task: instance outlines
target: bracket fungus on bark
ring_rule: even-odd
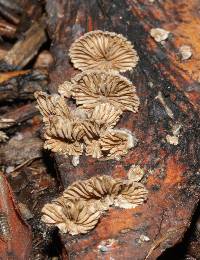
[[[138,57],[130,42],[122,36],[115,33],[98,31],[94,31],[86,34],[72,44],[70,51],[70,56],[75,67],[81,65],[83,71],[89,66],[90,70],[84,71],[78,74],[70,81],[66,81],[58,87],[58,94],[49,95],[41,91],[35,93],[39,109],[43,117],[44,127],[45,132],[44,135],[45,140],[44,148],[68,156],[73,156],[72,163],[75,167],[79,162],[79,156],[84,152],[94,158],[113,159],[119,160],[121,156],[126,155],[131,148],[134,147],[137,141],[133,134],[127,130],[119,129],[113,129],[117,124],[121,116],[124,111],[129,111],[137,113],[140,102],[135,87],[128,79],[118,73],[132,68],[137,65]],[[76,102],[76,108],[71,104],[74,99]]]
[[[144,188],[143,184],[135,182],[127,182],[127,183],[123,185],[120,193],[117,197],[114,202],[114,205],[117,207],[128,209],[129,208],[134,208],[139,205],[143,203],[147,198],[147,195],[148,191]]]
[[[113,159],[120,160],[120,158],[128,153],[129,149],[133,148],[137,143],[137,139],[136,138],[131,132],[126,129],[112,129],[108,131],[101,137],[100,142],[101,148],[102,146],[102,151],[107,151],[108,153],[108,157],[112,158]]]
[[[63,233],[65,233],[69,232],[70,235],[84,234],[88,232],[95,227],[99,219],[100,214],[98,211],[94,212],[89,211],[87,207],[83,201],[77,201],[69,202],[71,201],[66,201],[61,197],[51,203],[47,203],[43,208],[42,211],[43,215],[41,220],[47,224],[48,225],[54,225],[58,227]]]
[[[95,227],[102,213],[107,210],[112,206],[128,209],[133,208],[143,203],[147,198],[147,191],[143,184],[129,180],[115,179],[109,176],[104,175],[102,176],[98,176],[82,181],[75,182],[66,189],[64,191],[62,196],[51,203],[47,203],[42,210],[43,215],[41,220],[48,225],[55,225],[64,233],[68,232],[73,235],[81,233],[86,233]]]
[[[92,207],[101,211],[104,210],[108,210],[108,209],[114,202],[115,197],[118,195],[122,184],[120,180],[116,180],[110,177],[111,176],[104,176],[106,175],[102,176],[92,177],[91,179],[84,181],[80,181],[76,182],[70,186],[65,190],[63,194],[64,198],[66,198],[70,200],[76,199],[80,199],[86,201],[87,201],[90,206],[90,208]]]
[[[79,142],[83,135],[83,130],[80,125],[78,125],[72,121],[68,119],[58,118],[53,118],[56,120],[51,121],[50,125],[46,130],[44,136],[46,140],[44,146],[45,149],[49,149],[53,151],[54,152],[60,153],[66,155],[78,156],[82,154],[83,152],[83,144]]]
[[[136,93],[135,87],[127,78],[115,73],[110,73],[102,71],[92,71],[88,72],[83,72],[79,74],[72,79],[73,86],[72,91],[72,96],[76,101],[77,105],[79,105],[84,109],[91,110],[89,109],[94,109],[97,105],[106,103],[110,103],[118,109],[124,111],[129,110],[127,111],[137,112],[140,102],[138,97]]]
[[[79,69],[83,71],[92,69],[99,70],[113,70],[121,72],[124,72],[133,68],[137,65],[139,59],[137,53],[134,48],[131,42],[126,39],[125,37],[120,34],[117,34],[113,32],[104,31],[96,30],[97,31],[92,31],[85,34],[81,37],[76,40],[71,46],[69,51],[69,55],[74,66],[74,67]]]
[[[70,112],[69,108],[66,103],[64,98],[57,94],[49,95],[47,93],[40,91],[38,91],[34,93],[34,95],[37,101],[37,107],[42,115],[43,117],[43,123],[44,121],[45,125],[49,125],[49,122],[51,118],[55,116],[59,116],[64,117],[69,119],[70,117]]]

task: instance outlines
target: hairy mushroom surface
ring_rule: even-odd
[[[74,66],[74,67],[79,69],[83,71],[88,70],[94,69],[101,70],[113,70],[123,72],[130,70],[137,65],[139,59],[137,53],[134,48],[130,41],[121,35],[113,32],[103,31],[98,30],[96,31],[92,31],[85,34],[74,42],[71,46],[69,51],[69,55]]]
[[[99,71],[91,71],[89,72],[84,72],[77,75],[72,79],[73,86],[72,93],[72,97],[76,100],[76,104],[81,106],[84,109],[88,110],[93,109],[98,105],[108,103],[114,106],[116,109],[124,111],[129,110],[127,111],[137,112],[140,103],[139,98],[136,93],[135,87],[133,85],[128,79],[118,74],[114,73],[110,73]]]
[[[63,233],[65,233],[69,232],[71,235],[84,234],[88,232],[95,227],[98,221],[100,216],[100,212],[96,211],[97,212],[92,212],[88,210],[86,204],[81,201],[72,202],[62,199],[64,198],[60,198],[51,203],[49,203],[44,206],[42,210],[43,215],[42,217],[42,221],[49,225],[54,225],[58,227]]]

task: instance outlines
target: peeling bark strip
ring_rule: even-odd
[[[0,171],[0,238],[2,242],[0,245],[0,257],[3,259],[28,259],[30,254],[31,250],[32,239],[30,230],[28,225],[23,221],[17,208],[14,201],[13,195],[4,175]]]
[[[27,65],[30,60],[37,54],[38,50],[41,46],[46,40],[46,37],[44,29],[45,28],[44,21],[40,21],[39,23],[35,22],[31,27],[25,34],[24,39],[18,41],[13,47],[7,54],[4,59],[5,62],[9,65],[16,67],[22,68],[26,65]]]
[[[135,133],[139,141],[138,146],[128,153],[124,159],[118,162],[110,161],[97,161],[89,157],[82,157],[78,167],[74,168],[67,159],[61,156],[56,156],[56,162],[62,182],[65,187],[77,180],[90,178],[95,175],[109,175],[113,177],[126,177],[126,173],[132,164],[138,165],[147,171],[144,180],[149,191],[149,198],[146,204],[134,209],[123,210],[113,209],[101,221],[95,229],[88,234],[73,238],[68,235],[62,236],[62,240],[65,244],[70,259],[100,259],[104,258],[125,259],[135,259],[139,260],[148,259],[156,259],[166,249],[180,242],[190,224],[191,217],[197,205],[200,190],[199,185],[198,163],[199,135],[199,116],[197,112],[199,99],[198,89],[200,76],[199,47],[200,35],[196,33],[199,26],[199,15],[196,11],[198,4],[198,0],[188,1],[184,0],[179,3],[172,1],[155,1],[153,5],[144,0],[132,1],[121,1],[73,0],[54,1],[48,0],[46,8],[49,16],[49,34],[53,41],[52,50],[56,63],[51,74],[51,84],[49,88],[51,92],[57,92],[57,86],[72,77],[76,72],[72,67],[67,54],[71,43],[85,32],[97,29],[111,31],[122,34],[131,41],[139,55],[140,61],[136,69],[126,74],[137,87],[141,103],[139,113],[133,118],[130,112],[126,112],[118,126],[124,126]],[[159,27],[171,32],[168,39],[163,45],[154,41],[149,32],[154,27]],[[193,51],[193,55],[189,60],[182,62],[177,53],[181,45],[190,45]],[[174,146],[166,141],[167,134],[173,135],[173,128],[175,124],[183,126],[180,130],[178,144]],[[140,236],[146,236],[150,239],[141,243]],[[159,94],[163,99],[157,99]]]

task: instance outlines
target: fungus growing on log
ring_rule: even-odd
[[[64,155],[69,155],[78,156],[82,154],[83,150],[83,146],[84,145],[79,142],[83,135],[83,130],[81,126],[70,120],[56,117],[58,118],[53,117],[55,119],[50,122],[50,126],[46,129],[44,136],[46,140],[44,146],[45,149],[49,149],[53,151],[54,152],[60,153]]]
[[[132,165],[129,170],[127,174],[128,175],[128,179],[131,181],[137,182],[141,180],[144,176],[145,172],[143,168],[142,168],[138,165]]]
[[[100,143],[102,148],[102,151],[107,151],[108,153],[108,157],[110,157],[114,159],[119,160],[121,157],[122,156],[127,154],[129,150],[130,149],[134,147],[136,145],[137,141],[136,137],[129,131],[125,129],[126,130],[116,129],[112,129],[108,131],[101,137]]]
[[[79,74],[72,79],[73,86],[72,93],[72,97],[76,100],[76,104],[81,106],[84,109],[94,109],[98,105],[106,103],[112,104],[116,109],[120,109],[123,111],[129,110],[127,111],[137,112],[140,103],[135,88],[131,82],[126,78],[118,74],[114,73],[110,73],[99,71],[92,71],[90,72],[84,72]]]
[[[64,191],[63,196],[68,199],[71,200],[76,199],[80,199],[86,201],[93,207],[96,209],[101,210],[107,210],[114,202],[115,197],[119,194],[121,188],[120,188],[122,184],[120,180],[116,180],[109,176],[103,175],[105,176],[101,176],[93,177],[91,179],[84,181],[80,181],[76,182],[70,186]]]
[[[119,109],[116,109],[115,106],[112,105],[108,103],[102,103],[104,104],[97,105],[92,112],[90,120],[95,122],[100,126],[106,126],[107,128],[111,128],[115,126],[119,120],[122,113],[123,112]]]
[[[135,182],[124,182],[121,190],[120,193],[117,197],[114,202],[114,205],[117,207],[129,209],[127,208],[134,208],[139,205],[143,203],[147,198],[147,194],[148,192],[146,189],[143,184]]]
[[[60,85],[59,85],[58,89],[58,93],[62,96],[66,97],[64,98],[69,98],[71,97],[72,83],[69,81],[65,81],[65,82]]]
[[[156,42],[160,42],[165,41],[168,37],[170,32],[161,28],[152,28],[150,31],[150,35],[153,37]]]
[[[89,211],[87,207],[83,201],[81,201],[71,202],[66,200],[61,197],[61,198],[58,199],[52,202],[45,205],[42,210],[43,215],[42,217],[42,221],[49,225],[54,225],[58,227],[63,233],[65,233],[69,232],[70,235],[84,234],[88,232],[95,227],[99,219],[100,214],[98,211],[94,212]]]
[[[113,70],[123,72],[130,70],[136,66],[139,59],[137,53],[134,48],[131,42],[121,35],[113,32],[103,31],[98,30],[96,31],[92,31],[85,34],[81,37],[76,40],[71,46],[69,51],[69,55],[74,66],[74,67],[79,69],[83,71],[92,69],[99,70],[106,70],[104,71]]]
[[[37,101],[37,107],[40,111],[43,117],[43,123],[44,121],[45,125],[49,125],[49,120],[54,116],[59,116],[67,118],[70,118],[70,112],[69,108],[66,103],[64,98],[57,94],[49,95],[46,93],[41,91],[37,91],[34,95]]]
[[[107,210],[112,206],[128,209],[133,208],[143,203],[147,198],[147,191],[143,184],[127,180],[115,179],[106,175],[101,176],[96,176],[86,180],[73,182],[67,189],[65,189],[62,196],[51,203],[47,203],[42,210],[43,215],[42,217],[42,221],[49,225],[55,225],[64,233],[68,232],[73,235],[81,233],[86,233],[95,227],[102,213]]]
[[[39,109],[43,117],[43,121],[45,125],[45,131],[44,135],[45,141],[44,148],[67,156],[72,156],[72,165],[77,166],[79,162],[79,157],[85,151],[86,155],[99,159],[103,157],[109,159],[114,159],[119,160],[121,156],[126,155],[131,148],[134,147],[137,141],[133,134],[126,130],[114,129],[124,111],[137,112],[140,102],[136,92],[135,86],[125,77],[120,75],[118,71],[125,71],[137,65],[138,57],[131,44],[123,36],[108,32],[95,31],[86,34],[71,45],[70,52],[70,56],[75,67],[85,70],[89,63],[90,70],[84,71],[78,74],[70,81],[66,81],[58,87],[58,94],[49,95],[41,91],[35,93]],[[77,107],[69,103],[75,98]],[[92,54],[96,53],[94,58],[89,52],[93,49]],[[92,48],[88,49],[90,43]],[[84,67],[79,67],[80,63]]]

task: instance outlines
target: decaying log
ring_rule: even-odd
[[[35,91],[41,90],[45,90],[47,87],[47,76],[45,71],[37,70],[21,70],[23,71],[18,71],[4,72],[0,73],[0,102],[6,101],[4,102],[12,101],[16,99],[23,100],[34,99],[33,95]]]
[[[76,168],[71,165],[69,160],[61,156],[55,156],[62,182],[65,187],[77,179],[85,179],[95,175],[107,174],[116,177],[126,177],[126,173],[132,164],[138,164],[146,170],[146,185],[149,191],[149,196],[146,204],[131,210],[125,210],[113,209],[105,216],[101,220],[95,229],[88,234],[75,237],[61,235],[70,259],[134,259],[156,259],[162,252],[180,242],[190,224],[191,217],[199,200],[198,148],[200,135],[198,110],[199,106],[199,69],[200,65],[199,48],[200,35],[197,33],[199,25],[198,1],[160,1],[153,2],[141,0],[135,1],[99,1],[95,0],[55,1],[48,0],[46,8],[49,16],[49,34],[53,41],[52,52],[56,61],[54,68],[50,74],[51,79],[50,92],[56,92],[58,85],[77,73],[72,67],[68,54],[69,47],[73,41],[85,32],[96,29],[106,30],[121,33],[133,42],[140,58],[139,65],[132,71],[126,74],[132,81],[136,87],[141,101],[139,112],[134,116],[127,112],[120,122],[120,127],[124,126],[135,133],[140,142],[121,162],[111,161],[98,161],[88,157],[81,157],[80,163]],[[162,43],[156,43],[149,33],[151,28],[160,27],[171,32],[168,39]],[[182,62],[177,51],[181,45],[190,45],[193,51],[192,59]],[[142,235],[148,236],[149,241],[139,242]],[[172,137],[176,135],[178,141],[174,143]]]
[[[38,50],[41,46],[46,40],[45,29],[44,31],[45,25],[44,21],[42,18],[40,22],[34,22],[32,25],[25,34],[23,39],[19,40],[7,54],[4,59],[5,62],[9,65],[15,67],[22,68],[29,63],[30,60],[37,54]]]
[[[13,25],[7,22],[3,19],[1,17],[0,22],[0,35],[3,36],[9,37],[12,38],[15,36],[16,30],[17,29],[16,26]]]

